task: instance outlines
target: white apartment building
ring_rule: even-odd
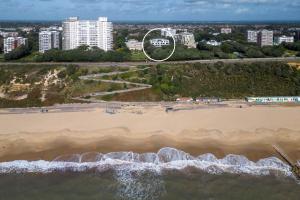
[[[10,52],[17,48],[18,47],[22,45],[27,45],[27,38],[19,37],[6,37],[8,38],[4,38],[3,44],[4,48],[4,52],[5,54]]]
[[[230,28],[221,28],[221,33],[224,34],[228,34],[232,33],[232,29]]]
[[[44,53],[49,50],[52,49],[56,48],[59,49],[60,47],[60,33],[61,32],[52,30],[48,30],[46,31],[41,31],[39,34],[39,52]]]
[[[150,40],[150,44],[156,47],[160,47],[170,45],[170,41],[168,39],[158,38],[156,39],[152,39]]]
[[[264,46],[273,46],[273,31],[265,30],[261,30],[258,34],[258,42],[261,47]]]
[[[130,41],[129,39],[126,43],[126,47],[127,46],[129,50],[136,50],[141,51],[143,49],[142,46],[142,42],[137,41],[139,40],[132,39]]]
[[[294,41],[294,37],[292,36],[287,36],[283,35],[283,36],[278,37],[275,39],[275,43],[279,45],[280,44],[284,42],[287,43],[293,43]]]
[[[258,41],[258,31],[252,30],[248,30],[247,33],[247,41],[251,43],[257,43]]]
[[[171,37],[175,35],[176,33],[176,29],[168,28],[164,28],[162,29],[161,30],[161,36],[166,37]]]
[[[195,39],[193,34],[188,32],[181,32],[183,33],[176,34],[175,37],[176,42],[180,44],[184,45],[190,48],[196,48],[196,44]]]
[[[67,50],[74,49],[78,47],[83,45],[87,45],[91,47],[97,47],[106,51],[112,50],[113,41],[113,37],[112,33],[113,31],[113,27],[112,23],[108,21],[107,17],[99,17],[98,20],[81,20],[77,17],[70,17],[69,19],[63,22],[63,34],[62,41],[63,45],[63,50]]]

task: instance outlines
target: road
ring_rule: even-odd
[[[157,63],[159,62],[45,62],[41,63],[33,62],[0,62],[0,66],[3,65],[71,65],[69,64],[84,66],[104,67],[108,67],[112,66],[119,67],[134,67],[140,65],[149,65],[147,66],[159,64]],[[168,61],[163,63],[170,64],[175,64],[194,63],[215,63],[219,62],[230,63],[253,62],[267,62],[278,61],[293,62],[297,61],[300,62],[300,57],[282,57],[278,58],[256,58],[234,59],[223,59],[203,60],[199,60],[177,61]]]

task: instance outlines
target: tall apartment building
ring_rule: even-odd
[[[183,33],[176,34],[175,37],[176,42],[186,46],[190,48],[196,48],[196,44],[195,39],[193,34],[188,32],[181,32]]]
[[[56,48],[59,49],[60,47],[60,33],[61,32],[52,30],[49,30],[45,31],[41,31],[39,34],[39,52],[43,53],[48,50]]]
[[[176,29],[168,28],[164,28],[162,29],[161,30],[161,36],[167,37],[171,37],[175,35],[176,33]]]
[[[74,49],[82,45],[87,45],[91,47],[97,47],[106,51],[112,50],[113,41],[113,37],[112,33],[113,31],[113,27],[112,23],[108,21],[107,17],[99,17],[97,21],[95,20],[81,20],[77,17],[70,17],[69,19],[63,22],[63,30],[62,45],[64,50]]]
[[[6,37],[8,38],[4,38],[3,44],[4,48],[4,53],[8,53],[12,51],[18,47],[22,45],[27,45],[27,38],[19,37]]]
[[[261,30],[258,34],[258,44],[261,46],[273,46],[273,31],[265,30]]]
[[[251,43],[257,43],[258,41],[258,31],[252,30],[248,30],[247,33],[247,41]]]

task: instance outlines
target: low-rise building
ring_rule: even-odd
[[[210,33],[214,36],[217,36],[221,34],[217,32],[216,32],[212,33]]]
[[[194,101],[193,98],[189,97],[179,97],[181,98],[177,98],[176,101],[179,102],[193,102]]]
[[[208,41],[204,41],[207,45],[214,46],[220,46],[222,43],[215,40],[210,40]]]
[[[150,44],[156,47],[159,47],[166,46],[170,45],[170,41],[167,39],[159,38],[155,38],[157,39],[152,39],[150,40]]]
[[[290,36],[288,36],[282,35],[284,36],[276,37],[275,39],[275,43],[279,45],[280,44],[284,42],[287,43],[293,43],[294,41],[294,37]]]
[[[139,40],[132,39],[130,41],[129,39],[126,43],[127,48],[131,50],[136,50],[141,51],[143,49],[142,44],[142,42],[137,41]]]
[[[228,27],[226,28],[221,28],[221,33],[224,34],[228,34],[232,33],[232,29]]]
[[[13,37],[18,37],[18,32],[8,32],[0,31],[0,36],[4,37],[2,38]]]
[[[27,45],[27,38],[19,37],[6,37],[8,38],[4,38],[3,44],[4,48],[4,53],[8,53],[12,51],[18,47],[22,45]]]
[[[197,99],[196,97],[196,102],[200,103],[204,103],[208,104],[213,103],[218,103],[222,101],[220,98],[211,98],[205,97],[207,98],[203,97],[198,97]]]
[[[21,27],[20,29],[24,32],[28,33],[34,30],[36,28],[32,27]]]
[[[246,100],[247,102],[252,103],[300,103],[300,96],[276,96],[274,97],[247,97]]]

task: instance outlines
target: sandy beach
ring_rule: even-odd
[[[228,154],[235,154],[244,155],[253,160],[277,155],[272,146],[275,144],[279,146],[294,160],[300,160],[300,107],[258,106],[240,108],[234,107],[224,107],[216,108],[204,107],[200,109],[179,111],[166,113],[164,108],[159,106],[145,107],[139,106],[126,107],[116,114],[107,114],[103,108],[96,108],[88,111],[68,112],[30,113],[9,114],[4,112],[0,113],[0,162],[23,159],[32,160],[52,160],[61,155],[78,153],[95,152],[131,151],[138,152],[154,152],[163,147],[173,147],[195,155],[207,153],[212,153],[220,158]]]

